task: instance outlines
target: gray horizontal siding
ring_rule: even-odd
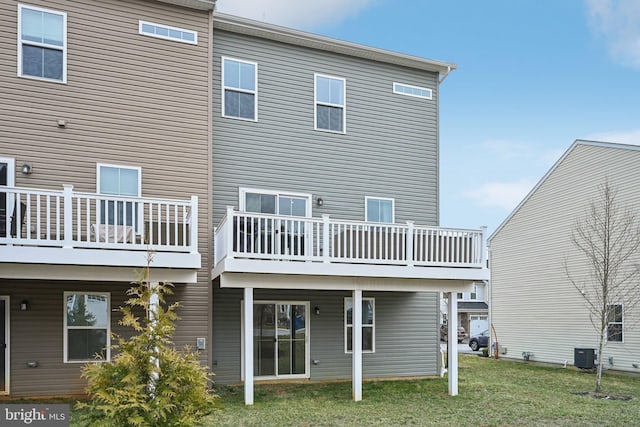
[[[367,378],[436,375],[439,345],[436,331],[437,295],[432,293],[372,293],[364,293],[364,297],[375,297],[376,335],[376,353],[363,353],[363,376]],[[310,380],[345,379],[351,378],[351,355],[344,352],[344,298],[350,296],[351,292],[317,291],[277,291],[255,289],[254,300],[309,301],[311,312],[308,325],[310,332],[310,359],[319,361],[317,365],[311,364]],[[236,383],[240,381],[241,365],[241,320],[240,311],[243,294],[242,289],[222,289],[214,287],[213,323],[215,340],[213,352],[215,379],[217,384]],[[313,310],[316,306],[320,308],[320,315],[314,315]]]
[[[213,148],[214,192],[214,222],[222,217],[226,205],[238,206],[238,187],[247,187],[307,193],[324,198],[325,204],[322,208],[314,206],[314,217],[327,213],[336,218],[364,220],[364,196],[395,197],[397,222],[413,220],[421,224],[435,224],[437,220],[437,100],[438,96],[436,74],[313,50],[221,31],[214,31],[214,90],[213,94],[214,144]],[[221,117],[221,55],[258,63],[258,122],[250,122]],[[346,134],[333,134],[314,130],[314,72],[346,78]],[[393,81],[428,87],[434,91],[434,100],[427,100],[392,94]]]

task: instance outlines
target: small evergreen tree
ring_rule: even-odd
[[[88,380],[87,392],[90,398],[88,402],[78,404],[78,408],[87,410],[84,417],[90,426],[190,426],[215,409],[215,396],[208,386],[212,374],[198,362],[196,353],[187,348],[183,351],[176,350],[171,337],[175,329],[175,323],[179,318],[175,312],[180,303],[175,303],[166,307],[165,296],[172,294],[170,283],[154,284],[149,283],[149,266],[147,265],[140,278],[127,293],[130,297],[126,302],[127,307],[119,307],[123,317],[118,324],[133,328],[135,334],[129,339],[113,334],[115,355],[110,362],[90,363],[83,368],[82,376]],[[136,317],[133,311],[140,308],[147,316],[142,319]]]

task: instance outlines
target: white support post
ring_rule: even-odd
[[[408,266],[413,266],[415,265],[413,249],[414,245],[414,221],[407,221],[407,226],[408,226],[407,230],[406,243],[406,261]]]
[[[159,297],[157,290],[160,282],[149,282],[150,294],[148,311],[147,315],[153,329],[155,331],[157,320],[157,316],[159,304]],[[149,389],[152,399],[155,398],[155,385],[159,377],[160,367],[159,357],[151,356],[151,362],[155,369],[151,372],[149,385]],[[155,348],[153,353],[158,354],[158,348]]]
[[[362,401],[362,290],[353,290],[352,301],[352,379],[353,401]]]
[[[458,320],[457,317],[457,294],[454,292],[448,292],[448,310],[447,319],[448,335],[447,339],[448,345],[448,352],[447,356],[448,360],[448,390],[450,396],[458,396],[458,362],[457,339]]]
[[[73,245],[72,241],[73,239],[73,205],[72,203],[73,185],[63,184],[63,215],[64,231],[63,248],[71,248]]]
[[[254,352],[253,345],[253,288],[244,288],[244,332],[243,336],[244,340],[244,387],[245,405],[254,405],[254,375],[253,356]]]
[[[481,227],[482,231],[481,246],[480,250],[481,252],[480,257],[482,268],[488,268],[487,261],[487,226],[483,226]]]
[[[322,258],[324,263],[330,263],[330,252],[329,254],[330,248],[329,242],[330,236],[330,222],[329,218],[330,218],[328,214],[323,214],[322,217],[323,223],[322,221],[323,226],[322,233]]]
[[[198,196],[193,195],[195,196],[191,196],[191,204],[190,227],[189,233],[190,235],[190,245],[191,253],[198,253]]]
[[[234,234],[234,224],[235,220],[234,215],[234,206],[227,206],[226,213],[226,230],[221,231],[226,234],[226,239],[223,240],[226,242],[226,256],[228,259],[232,259],[234,254],[233,252],[234,242],[236,238]],[[237,232],[240,233],[240,229],[239,218],[238,220],[238,228]]]

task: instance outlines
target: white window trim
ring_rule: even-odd
[[[197,31],[180,28],[178,27],[161,24],[148,21],[139,20],[139,34],[151,37],[183,43],[194,45],[197,45],[198,39],[198,35]],[[144,24],[153,26],[181,32],[193,34],[194,38],[194,41],[186,40],[181,38],[177,38],[169,36],[158,35],[158,34],[146,32],[142,29]]]
[[[66,84],[67,82],[67,13],[55,10],[22,4],[18,4],[17,40],[17,73],[18,77],[30,79],[57,83]],[[23,42],[21,38],[22,14],[23,9],[29,9],[63,16],[63,45],[60,47],[28,41],[23,43],[25,44],[52,49],[61,50],[63,55],[62,74],[62,79],[60,80],[28,75],[23,75],[22,70],[22,50]]]
[[[141,186],[142,180],[142,168],[137,166],[120,165],[114,164],[100,163],[96,163],[96,194],[100,194],[101,175],[100,171],[102,167],[109,167],[114,168],[136,170],[138,173],[138,181],[137,196],[122,196],[125,197],[142,197],[142,190]],[[138,220],[134,231],[140,234],[143,229],[143,216],[141,210],[141,204],[136,203],[137,215]],[[102,194],[109,197],[114,195]]]
[[[412,85],[402,83],[394,82],[393,85],[393,93],[395,94],[407,96],[424,99],[429,99],[429,100],[433,99],[433,91],[429,88]],[[398,87],[403,87],[421,90],[426,91],[430,94],[428,96],[416,95],[417,94],[408,93],[398,90]]]
[[[306,210],[307,214],[306,217],[312,217],[312,195],[308,193],[301,193],[284,191],[270,190],[252,188],[240,187],[239,190],[239,210],[243,212],[246,210],[246,194],[249,193],[262,194],[279,196],[302,198],[306,199]]]
[[[372,328],[372,350],[366,350],[362,349],[362,353],[375,353],[376,345],[376,317],[375,298],[371,297],[363,297],[361,301],[371,301],[373,309],[373,321],[371,325],[362,323],[362,327]],[[349,327],[354,327],[351,325],[347,324],[347,301],[352,299],[352,297],[345,297],[343,305],[344,319],[344,350],[346,354],[352,354],[352,351],[348,350],[348,339],[347,341],[348,334],[347,332]]]
[[[267,380],[268,379],[295,379],[310,378],[310,363],[311,359],[310,348],[311,335],[310,330],[310,320],[311,316],[310,309],[310,301],[295,301],[273,300],[254,300],[254,306],[259,304],[304,305],[307,315],[305,322],[306,335],[305,336],[306,357],[305,366],[305,374],[287,374],[275,376],[262,376],[260,377],[254,376],[254,378]],[[244,338],[244,300],[240,301],[241,306],[240,310],[241,316],[241,381],[244,381],[245,377],[244,358],[246,357],[245,353]]]
[[[606,338],[605,342],[610,343],[612,343],[623,344],[625,335],[624,332],[624,323],[625,319],[624,312],[624,305],[621,303],[612,303],[607,305],[612,306],[620,306],[621,308],[621,312],[622,318],[621,322],[609,322],[607,318],[606,332],[605,336]],[[621,340],[619,341],[611,341],[608,339],[608,335],[609,325],[611,325],[612,324],[620,324],[621,326]]]
[[[346,79],[344,78],[318,73],[314,73],[314,130],[331,133],[338,134],[346,134],[346,119],[347,115],[346,100]],[[319,102],[317,98],[317,77],[322,77],[330,79],[339,80],[343,82],[343,104],[335,104],[331,103]],[[343,112],[342,131],[336,131],[328,129],[318,128],[317,117],[317,106],[319,105],[342,108]]]
[[[14,158],[6,157],[0,157],[0,163],[6,163],[8,168],[7,173],[7,181],[8,187],[15,187],[15,160]]]
[[[63,325],[63,362],[71,364],[80,363],[85,364],[88,362],[97,362],[95,363],[107,362],[111,360],[111,297],[111,292],[98,292],[76,291],[65,291],[63,294]],[[68,335],[67,314],[67,296],[76,294],[89,295],[107,295],[107,319],[106,324],[107,334],[106,349],[105,351],[106,355],[105,359],[72,360],[68,360]],[[73,329],[102,329],[104,328],[92,327],[76,327],[70,327]]]
[[[136,170],[138,173],[138,195],[134,197],[141,197],[141,191],[142,171],[141,167],[137,166],[123,165],[103,163],[96,163],[96,194],[100,194],[101,172],[100,174],[101,167],[109,167],[114,168]]]
[[[232,57],[222,56],[221,59],[221,86],[222,90],[221,95],[221,103],[222,109],[221,113],[222,117],[234,119],[251,122],[258,122],[258,63],[256,62],[244,60]],[[234,87],[229,87],[225,86],[225,61],[228,60],[253,65],[255,69],[254,78],[254,84],[255,90],[252,91]],[[250,94],[254,94],[254,119],[249,119],[235,116],[225,115],[225,92],[227,89],[238,92]]]
[[[391,201],[392,207],[392,217],[391,224],[395,224],[395,199],[393,198],[378,197],[370,196],[365,196],[365,218],[364,216],[365,221],[367,221],[368,215],[368,201],[371,200],[380,200]]]

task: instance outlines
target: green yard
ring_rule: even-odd
[[[297,384],[257,385],[255,389],[255,405],[250,407],[243,405],[242,387],[221,387],[219,391],[224,408],[203,421],[204,426],[402,426],[406,425],[425,426],[612,426],[637,425],[640,421],[640,377],[606,373],[603,380],[604,390],[612,395],[622,395],[632,397],[629,401],[599,399],[573,394],[593,390],[595,375],[569,368],[538,366],[527,363],[488,359],[470,355],[460,355],[460,368],[459,397],[448,397],[446,378],[439,378],[408,381],[365,382],[363,386],[364,401],[356,403],[351,400],[351,382]],[[78,413],[73,413],[72,426],[81,426],[75,420]]]

